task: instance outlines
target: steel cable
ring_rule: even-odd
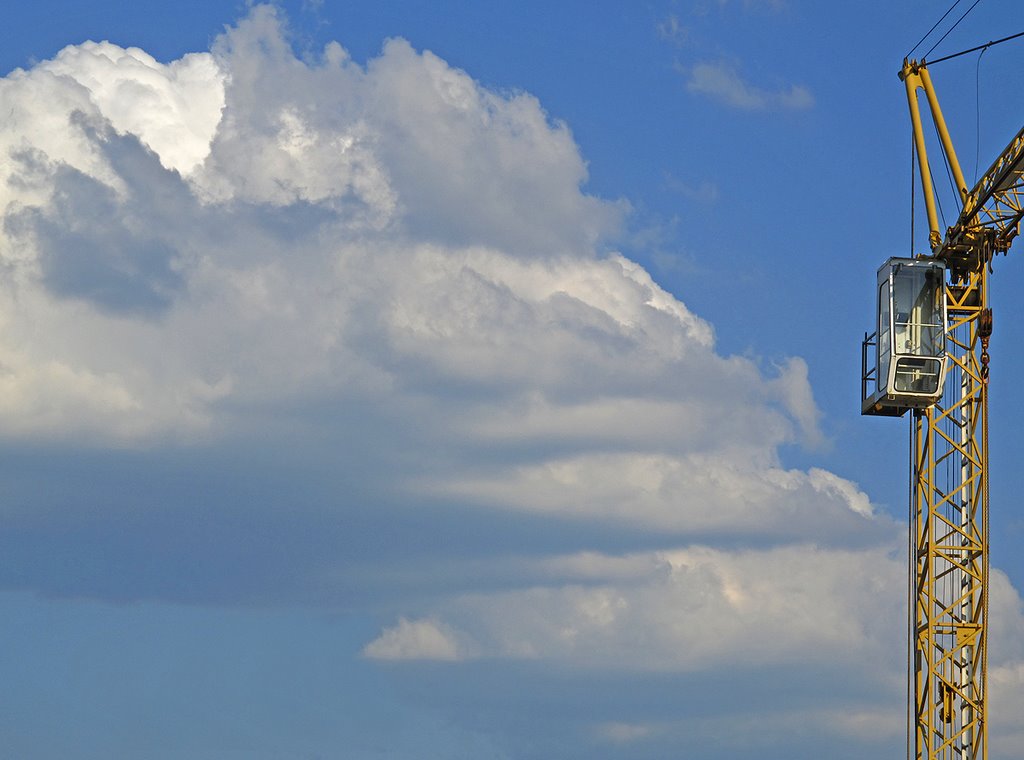
[[[980,0],[976,0],[964,13],[928,51],[923,57],[923,60],[927,58],[934,50],[959,24],[975,7],[979,4]]]
[[[909,59],[920,45],[924,42],[945,19],[960,2],[962,0],[956,0],[953,4],[923,37],[918,42],[905,57]]]

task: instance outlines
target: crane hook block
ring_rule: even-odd
[[[979,314],[978,327],[978,336],[980,340],[982,350],[980,357],[981,363],[980,372],[982,383],[987,385],[989,378],[989,367],[990,357],[988,349],[993,327],[992,308],[983,308]]]
[[[991,336],[993,328],[993,323],[992,308],[985,308],[980,311],[979,317],[978,334],[980,338],[985,339],[989,338]]]

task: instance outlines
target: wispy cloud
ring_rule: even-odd
[[[729,107],[751,111],[805,110],[814,106],[814,98],[810,90],[801,85],[793,85],[774,90],[758,87],[745,80],[740,73],[737,65],[725,62],[700,62],[688,70],[687,89],[691,92],[706,96]]]
[[[716,202],[720,196],[720,188],[716,182],[709,180],[703,180],[696,182],[686,182],[670,174],[666,174],[665,183],[668,188],[688,199],[697,202],[707,204]]]
[[[747,11],[756,10],[765,10],[771,12],[780,12],[786,9],[788,6],[787,0],[740,0],[737,2],[734,0],[713,0],[720,9],[724,9],[735,6],[742,6],[743,10]],[[708,10],[706,2],[698,6],[698,12]]]
[[[685,45],[689,39],[690,31],[688,27],[682,24],[679,18],[676,14],[670,14],[657,25],[658,36],[662,39],[669,42],[678,47]]]

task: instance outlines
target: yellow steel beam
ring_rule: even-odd
[[[939,225],[936,207],[935,193],[927,158],[927,153],[917,93],[919,89],[925,92],[932,118],[939,136],[940,142],[954,178],[962,209],[968,198],[968,190],[929,74],[925,64],[905,59],[900,75],[905,85],[911,117],[922,186],[929,223],[929,241],[933,252],[940,248],[943,238]]]

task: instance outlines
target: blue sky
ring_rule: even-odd
[[[71,3],[42,0],[9,10],[0,40],[0,209],[0,368],[0,515],[0,755],[23,758],[849,758],[902,753],[907,422],[859,417],[859,340],[870,323],[876,266],[910,250],[910,129],[898,65],[947,4],[773,0],[660,0],[640,3],[288,2]],[[1024,532],[1015,504],[1018,345],[1024,332],[1016,291],[1024,280],[1011,255],[993,279],[993,760],[1021,756],[1024,738],[1015,720],[1024,706],[1024,564],[1015,550]],[[984,168],[1021,126],[1019,42],[935,67],[933,74],[966,175]],[[932,57],[1021,31],[1024,16],[1014,3],[983,0]],[[919,217],[915,252],[926,245]]]

